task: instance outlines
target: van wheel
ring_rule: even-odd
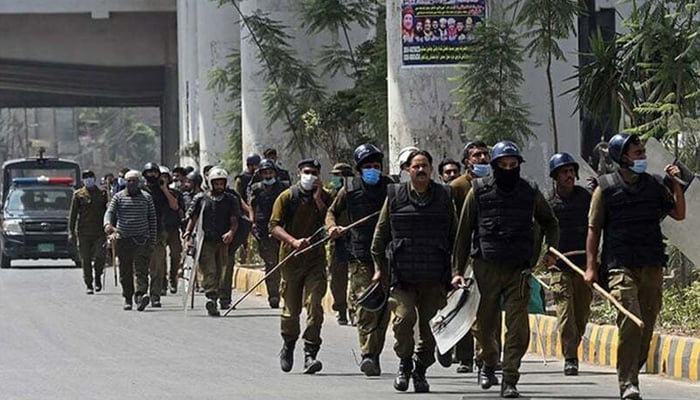
[[[11,268],[11,258],[5,255],[1,252],[0,253],[0,268],[4,269]]]

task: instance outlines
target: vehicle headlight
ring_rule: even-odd
[[[6,234],[11,235],[23,234],[23,230],[21,224],[21,220],[17,219],[9,219],[3,221],[3,230],[4,230]]]

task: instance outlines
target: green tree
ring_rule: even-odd
[[[516,22],[521,25],[527,30],[523,36],[531,41],[524,48],[529,57],[534,57],[536,67],[545,66],[545,71],[548,87],[550,118],[554,149],[558,153],[558,134],[552,75],[552,60],[566,60],[564,53],[558,44],[558,40],[565,39],[576,33],[575,25],[580,9],[577,0],[525,0],[514,3],[516,9],[521,2],[522,6],[517,14]]]
[[[505,139],[523,142],[535,135],[530,128],[532,124],[527,107],[521,100],[520,87],[524,80],[521,68],[523,50],[512,23],[492,18],[475,30],[478,39],[468,50],[465,64],[462,68],[462,74],[455,79],[460,83],[454,92],[458,99],[456,103],[460,114],[467,124],[467,136],[473,139],[480,139],[490,143]]]

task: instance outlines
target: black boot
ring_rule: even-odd
[[[496,377],[494,368],[484,365],[482,369],[479,370],[479,383],[484,390],[488,389],[494,385],[498,385],[499,383],[498,378]]]
[[[393,385],[396,390],[401,391],[406,391],[408,388],[411,375],[413,368],[413,360],[410,358],[400,359],[400,362],[398,372]]]
[[[426,393],[430,391],[430,387],[426,378],[426,368],[416,362],[416,366],[412,374],[413,383],[414,387],[414,391],[417,393]]]
[[[322,362],[316,359],[316,351],[305,351],[304,374],[314,374],[322,370]]]
[[[378,362],[378,358],[370,354],[365,354],[367,355],[363,355],[362,360],[360,364],[360,370],[367,376],[377,376],[381,375],[380,368]]]
[[[293,364],[293,360],[295,344],[296,340],[284,340],[283,346],[280,352],[280,364],[282,371],[287,372],[291,371]]]
[[[564,371],[564,375],[569,376],[574,376],[578,375],[578,360],[576,359],[566,359],[565,362]]]
[[[501,392],[500,394],[502,398],[519,398],[520,396],[515,384],[507,383],[503,382],[502,386],[501,387]]]

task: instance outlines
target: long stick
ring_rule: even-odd
[[[360,219],[349,225],[342,227],[341,236],[351,229],[357,226],[366,222],[370,219],[378,215],[381,210],[380,210],[366,216]],[[320,241],[296,253],[295,256],[299,256],[313,249],[323,245],[327,242],[333,238],[329,236]]]
[[[593,288],[601,294],[606,298],[620,311],[629,318],[637,325],[641,328],[645,327],[644,326],[644,322],[638,317],[634,314],[628,310],[616,299],[609,293],[605,290],[596,282],[593,283]],[[553,247],[549,247],[549,251],[556,255],[560,258],[570,267],[576,272],[582,276],[586,276],[585,275],[584,271],[572,262],[563,254]]]
[[[265,274],[265,276],[261,279],[239,298],[235,303],[230,306],[224,314],[226,316],[239,304],[246,298],[260,285],[271,275],[288,260],[296,255],[299,250],[294,250],[282,260],[278,264]],[[321,232],[325,229],[325,226],[321,226],[313,235],[308,238],[311,240],[317,236]]]

